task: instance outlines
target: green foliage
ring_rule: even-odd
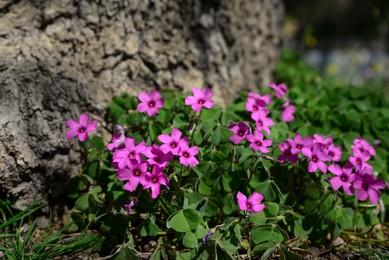
[[[0,201],[0,211],[1,215],[0,224],[0,252],[8,259],[14,260],[23,259],[48,259],[65,255],[69,255],[88,250],[98,239],[97,235],[86,230],[76,235],[68,235],[64,233],[72,223],[69,223],[69,226],[56,230],[56,227],[50,222],[48,226],[43,229],[37,227],[37,218],[33,221],[29,220],[32,215],[43,206],[39,201],[33,204],[21,211],[17,212],[11,208],[10,201]]]
[[[136,144],[143,142],[148,146],[161,143],[158,138],[163,133],[171,134],[173,128],[178,128],[188,140],[191,147],[198,146],[198,165],[191,167],[182,166],[177,157],[163,170],[169,180],[169,190],[162,185],[158,198],[152,199],[149,190],[142,189],[140,184],[132,193],[124,190],[125,182],[119,180],[115,170],[112,166],[112,152],[105,150],[101,139],[95,136],[83,145],[85,160],[83,172],[69,180],[69,197],[75,200],[75,205],[71,216],[78,229],[88,226],[102,235],[94,249],[102,254],[111,254],[116,247],[115,257],[132,257],[145,240],[159,241],[150,258],[155,259],[213,259],[217,258],[234,259],[243,254],[269,260],[275,253],[282,259],[302,259],[296,252],[302,252],[311,244],[330,245],[338,236],[358,237],[359,232],[374,239],[376,244],[387,246],[387,241],[371,228],[389,219],[383,212],[389,205],[389,197],[384,189],[380,205],[371,205],[332,189],[328,181],[329,176],[318,172],[307,173],[308,160],[301,155],[297,164],[281,163],[276,159],[281,153],[278,145],[298,133],[303,136],[318,134],[333,137],[336,145],[344,147],[341,165],[345,163],[352,152],[350,147],[356,137],[363,137],[372,144],[379,139],[380,143],[376,148],[377,156],[370,160],[376,175],[388,182],[389,123],[389,100],[382,85],[375,85],[370,88],[340,85],[322,78],[314,71],[305,66],[294,53],[285,52],[276,69],[277,81],[287,83],[289,89],[288,96],[297,108],[294,121],[289,123],[280,122],[280,99],[269,105],[270,115],[275,122],[268,137],[273,143],[268,154],[253,151],[245,141],[235,146],[230,139],[232,133],[228,127],[231,123],[246,122],[255,129],[249,113],[244,109],[248,94],[244,93],[225,109],[215,106],[208,110],[204,109],[198,114],[184,104],[185,95],[169,89],[162,93],[164,105],[156,116],[149,117],[136,111],[137,98],[126,95],[114,98],[108,108],[110,123],[119,124],[126,129],[126,137],[135,139]],[[238,190],[246,195],[256,192],[263,194],[265,209],[258,213],[245,213],[239,209],[236,197]],[[122,206],[131,203],[135,204],[128,213]],[[260,94],[271,93],[269,88],[263,87]]]

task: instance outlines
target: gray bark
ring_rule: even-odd
[[[66,180],[80,169],[76,143],[65,140],[66,127],[64,123],[67,119],[76,117],[81,113],[88,113],[104,127],[102,117],[108,101],[114,96],[125,92],[134,94],[154,88],[161,89],[170,87],[189,92],[192,87],[211,86],[219,103],[228,101],[241,90],[256,91],[260,85],[269,83],[273,66],[278,59],[283,18],[282,0],[107,0],[87,1],[81,0],[24,1],[0,0],[0,195],[11,197],[20,208],[48,193],[52,199],[64,193]]]

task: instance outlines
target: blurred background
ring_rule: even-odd
[[[372,78],[389,80],[388,34],[389,26],[389,0],[318,0],[314,1],[308,0],[284,0],[286,12],[284,32],[284,48],[298,50],[302,55],[303,60],[326,76],[341,77],[345,83],[361,85]]]

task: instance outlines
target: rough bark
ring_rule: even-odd
[[[65,140],[66,127],[64,123],[67,119],[77,117],[80,112],[91,114],[102,125],[103,121],[101,117],[108,101],[114,96],[124,92],[135,94],[145,90],[173,87],[188,92],[193,87],[211,86],[219,103],[229,100],[240,90],[257,91],[258,86],[270,82],[272,69],[278,57],[280,44],[283,11],[282,0],[115,0],[80,1],[74,0],[25,1],[0,0],[0,195],[13,198],[17,206],[22,207],[46,194],[54,199],[65,191],[67,178],[80,169],[75,143]]]

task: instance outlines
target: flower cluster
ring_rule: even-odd
[[[349,162],[345,164],[342,169],[338,164],[329,166],[329,171],[337,176],[330,178],[330,182],[334,190],[338,190],[341,186],[346,195],[355,195],[358,200],[365,201],[369,199],[372,204],[377,204],[379,200],[380,196],[379,190],[387,187],[384,181],[373,176],[373,169],[371,165],[367,163],[371,156],[375,156],[376,153],[373,147],[363,138],[360,137],[355,139],[351,147],[353,151],[353,155],[349,157]]]
[[[329,172],[334,175],[329,177],[329,181],[335,191],[341,189],[348,195],[355,194],[358,199],[363,201],[368,199],[374,204],[378,203],[380,196],[379,190],[386,187],[385,181],[376,179],[373,175],[373,168],[368,162],[371,156],[377,155],[374,149],[364,138],[357,138],[351,147],[353,154],[342,168],[339,164],[342,154],[342,147],[334,145],[332,137],[325,137],[318,134],[311,136],[303,137],[297,133],[292,137],[277,145],[282,153],[278,157],[278,161],[282,163],[288,161],[295,163],[300,160],[306,160],[308,164],[307,171],[312,173],[318,170],[324,173]],[[147,145],[145,141],[137,143],[134,139],[126,136],[126,132],[122,126],[116,125],[111,143],[107,144],[107,149],[112,152],[112,165],[115,169],[119,180],[125,182],[124,189],[133,193],[141,184],[142,190],[150,189],[152,199],[158,198],[162,185],[169,189],[169,179],[164,170],[176,157],[180,164],[187,167],[194,167],[200,163],[196,157],[200,149],[196,146],[190,146],[188,137],[184,136],[179,128],[172,128],[171,133],[160,134],[157,138],[159,142]],[[275,124],[269,116],[270,112],[268,105],[273,102],[270,94],[262,95],[249,92],[245,106],[250,115],[255,129],[248,123],[244,122],[233,123],[228,126],[232,134],[229,140],[236,145],[247,141],[254,152],[268,153],[273,141],[267,138],[271,134],[270,127]],[[89,132],[96,130],[97,121],[89,122],[89,116],[81,114],[79,120],[67,120],[66,125],[70,127],[66,134],[66,138],[70,139],[77,136],[80,142],[87,141]],[[157,115],[164,106],[164,100],[156,89],[149,92],[138,94],[139,103],[136,111],[152,116]],[[184,101],[185,105],[190,106],[194,112],[201,112],[203,108],[211,108],[216,104],[211,99],[213,94],[210,88],[205,89],[193,88],[193,96],[187,96]],[[287,88],[285,84],[278,85],[271,83],[269,87],[275,91],[275,99],[283,100],[281,119],[286,123],[294,120],[295,106],[291,105],[290,99],[286,98]],[[239,208],[244,211],[256,213],[263,210],[265,206],[261,202],[264,198],[262,194],[255,192],[248,198],[239,191],[237,197]],[[129,211],[137,203],[137,197],[127,207]]]
[[[380,196],[379,189],[384,189],[386,185],[383,180],[378,180],[372,175],[373,171],[372,166],[367,163],[371,155],[375,155],[375,150],[367,141],[362,138],[355,139],[354,143],[351,147],[353,151],[353,155],[349,157],[349,162],[342,167],[337,164],[333,164],[327,167],[327,163],[331,163],[339,162],[342,154],[342,150],[340,146],[335,146],[332,137],[324,137],[315,133],[313,137],[309,136],[303,138],[297,133],[293,139],[288,139],[284,142],[278,145],[282,153],[278,158],[279,162],[284,162],[288,160],[292,163],[296,163],[300,159],[299,154],[308,159],[308,172],[316,172],[318,169],[325,174],[327,170],[336,176],[329,179],[334,190],[338,190],[341,186],[346,195],[356,195],[357,199],[364,201],[369,198],[372,204],[378,203]]]
[[[124,129],[120,126],[116,126],[116,131],[113,136],[112,142],[106,147],[113,152],[112,159],[112,165],[116,170],[118,179],[125,182],[124,189],[131,192],[135,191],[140,184],[143,189],[150,189],[153,200],[158,197],[160,193],[162,185],[168,188],[169,184],[169,180],[164,171],[168,165],[176,156],[181,164],[188,167],[193,167],[200,163],[195,156],[198,154],[198,147],[194,146],[190,147],[189,142],[187,137],[182,137],[182,132],[177,128],[173,128],[171,134],[165,133],[159,135],[158,140],[160,144],[153,143],[148,147],[144,141],[137,144],[135,140],[125,136]],[[137,96],[140,102],[137,108],[138,112],[145,113],[149,116],[153,116],[159,113],[159,109],[163,108],[164,101],[160,94],[157,90],[153,90],[149,93],[142,93]],[[193,89],[194,96],[186,97],[185,104],[191,106],[193,110],[197,112],[201,111],[202,107],[211,108],[215,103],[209,99],[212,97],[212,91],[209,89],[204,90],[200,89]]]
[[[318,134],[314,134],[312,138],[311,136],[303,137],[296,133],[293,139],[288,139],[284,142],[279,144],[279,147],[282,153],[278,158],[279,162],[284,162],[288,160],[293,163],[296,163],[299,159],[299,154],[302,154],[302,156],[308,158],[309,162],[308,167],[308,172],[316,172],[318,169],[325,173],[327,172],[327,166],[326,162],[339,161],[341,157],[342,151],[340,146],[336,146],[333,142],[333,138],[331,137],[326,138]]]
[[[113,147],[112,166],[115,167],[119,180],[126,181],[124,189],[132,192],[136,190],[140,183],[144,189],[151,189],[152,198],[156,198],[160,193],[161,185],[168,187],[169,183],[168,176],[164,174],[164,170],[167,166],[177,155],[181,164],[187,166],[194,166],[198,164],[198,160],[194,157],[198,154],[198,147],[189,147],[188,138],[186,137],[181,138],[182,133],[178,128],[173,128],[171,135],[165,133],[157,136],[162,145],[154,144],[147,146],[145,142],[136,143],[134,139],[125,137],[124,142],[124,147]]]

